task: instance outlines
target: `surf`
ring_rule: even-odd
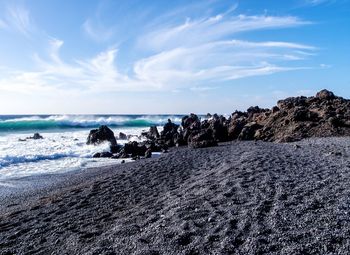
[[[181,123],[181,116],[171,115],[48,115],[42,116],[39,115],[35,116],[4,116],[0,118],[0,132],[6,132],[29,131],[34,130],[38,131],[45,130],[70,129],[80,129],[95,128],[101,125],[107,125],[111,127],[148,127],[152,125],[161,125],[166,122],[169,118],[178,123]]]

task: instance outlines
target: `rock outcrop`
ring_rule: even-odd
[[[35,134],[31,137],[27,137],[26,139],[30,139],[37,140],[43,139],[43,135],[42,137],[39,133],[33,133]]]
[[[179,138],[179,133],[178,131],[179,125],[173,123],[169,118],[168,121],[164,126],[162,131],[161,132],[160,136],[157,140],[159,144],[168,146],[169,147],[175,146],[178,138]]]
[[[107,141],[110,142],[111,146],[116,146],[117,144],[113,131],[106,126],[107,125],[103,125],[96,129],[91,130],[87,139],[87,144],[99,144]]]
[[[194,148],[201,148],[208,147],[217,146],[217,141],[214,139],[213,130],[209,128],[205,129],[203,129],[197,132],[193,132],[189,137],[188,142],[189,147]]]
[[[196,114],[191,114],[182,118],[181,126],[178,133],[169,135],[169,140],[173,140],[178,145],[188,145],[194,148],[212,146],[217,142],[236,140],[259,140],[275,142],[290,142],[299,140],[304,138],[315,137],[340,136],[350,135],[350,100],[335,96],[334,93],[327,90],[322,90],[312,97],[292,97],[277,101],[277,106],[272,107],[272,109],[262,109],[257,106],[248,108],[246,112],[235,111],[228,119],[222,116],[207,114],[207,119],[202,121]],[[169,143],[172,147],[175,143]]]
[[[311,137],[316,137],[339,136],[350,135],[350,100],[335,96],[333,93],[327,90],[322,90],[313,97],[291,97],[277,102],[277,105],[270,110],[265,109],[249,108],[247,113],[234,113],[231,118],[228,130],[230,138],[238,138],[244,140],[251,140],[253,139],[266,141],[285,142],[289,142]]]
[[[154,140],[153,141],[159,138],[159,136],[160,136],[158,131],[157,126],[151,126],[147,132],[143,132],[141,135],[145,137],[150,140]]]
[[[128,137],[125,133],[121,132],[120,131],[118,138],[120,140],[128,140]]]
[[[101,153],[94,155],[95,157],[132,158],[138,159],[151,157],[153,152],[166,152],[169,147],[187,145],[192,148],[201,148],[205,147],[216,146],[218,142],[222,142],[236,140],[258,140],[274,142],[290,142],[311,137],[344,136],[350,136],[350,100],[335,96],[333,93],[327,90],[322,90],[312,97],[292,97],[277,101],[277,106],[272,107],[272,109],[262,109],[257,106],[248,108],[246,112],[234,111],[228,119],[223,116],[208,114],[206,119],[202,121],[198,116],[192,113],[182,118],[181,125],[177,125],[170,120],[164,125],[163,130],[159,133],[156,126],[151,126],[148,132],[141,133],[148,140],[141,142],[130,142],[118,148],[113,132],[106,126],[101,126],[99,129],[91,130],[87,142],[89,144],[97,144],[106,141],[111,142],[111,153]]]

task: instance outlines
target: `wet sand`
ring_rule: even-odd
[[[262,142],[236,142],[224,143],[217,147],[200,149],[176,148],[157,159],[147,159],[131,163],[71,173],[13,180],[0,187],[0,254],[7,254],[288,254],[349,254],[350,247],[350,138],[321,138],[286,144],[278,144]]]

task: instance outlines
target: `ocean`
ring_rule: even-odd
[[[115,164],[119,160],[104,158],[91,158],[94,153],[109,150],[109,143],[104,143],[96,146],[92,145],[86,145],[86,141],[90,130],[101,125],[107,125],[113,130],[116,138],[120,132],[133,136],[128,140],[140,140],[139,136],[143,130],[148,130],[149,126],[156,125],[160,128],[166,123],[169,118],[176,123],[180,123],[182,115],[2,115],[0,118],[0,180],[12,178],[18,178],[32,175],[57,173],[106,165],[111,164]],[[45,139],[34,140],[25,138],[32,136],[35,133],[40,133]],[[119,145],[127,142],[127,140],[118,140]]]

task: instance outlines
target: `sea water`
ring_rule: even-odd
[[[181,120],[181,115],[38,115],[33,116],[25,115],[8,115],[6,116],[0,116],[0,180],[15,178],[39,174],[46,174],[64,172],[92,167],[114,164],[120,161],[114,159],[104,158],[92,158],[93,154],[109,150],[109,143],[104,143],[97,145],[87,145],[86,142],[90,130],[101,125],[108,125],[117,137],[120,131],[131,136],[130,140],[134,140],[139,141],[141,132],[147,130],[152,125],[163,126],[169,119],[178,124]],[[45,139],[34,140],[25,138],[32,136],[35,133],[40,133]],[[119,145],[129,141],[124,140],[118,140]]]

